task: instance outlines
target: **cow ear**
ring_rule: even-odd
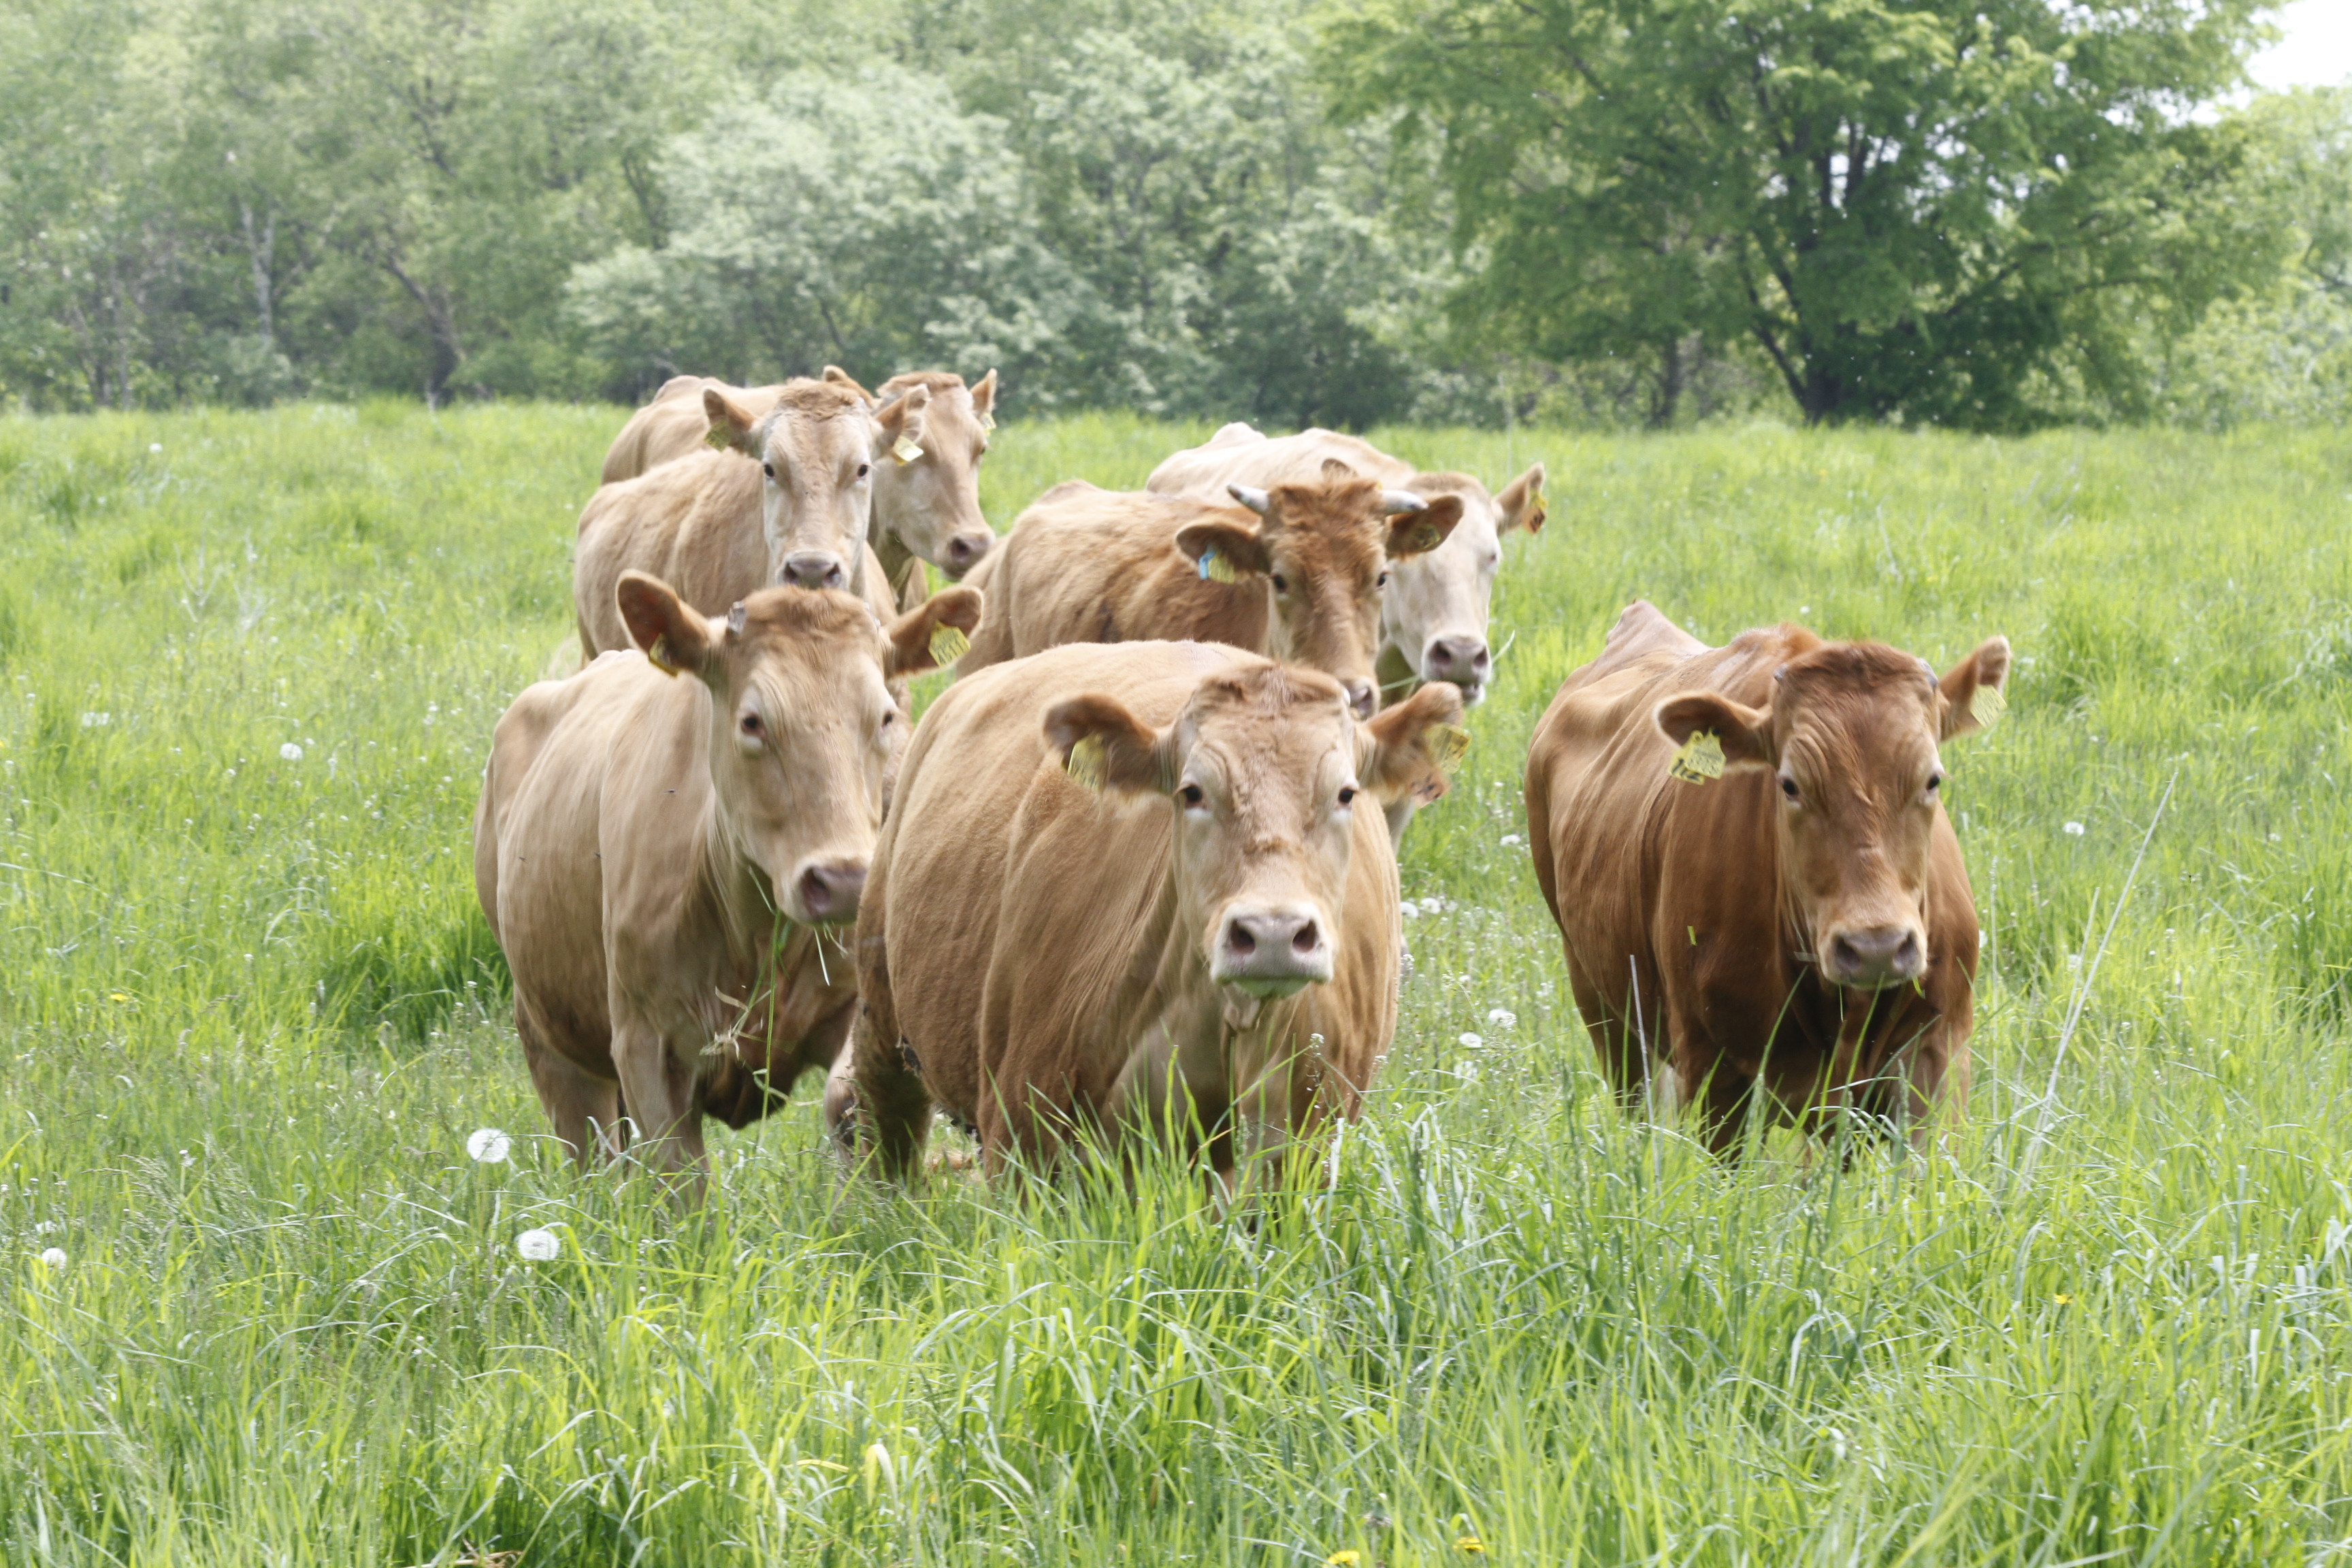
[[[1717,737],[1727,768],[1769,767],[1778,762],[1772,745],[1770,711],[1752,709],[1717,694],[1700,692],[1673,698],[1660,703],[1654,711],[1655,723],[1678,749],[1696,733],[1706,731]]]
[[[1495,498],[1501,513],[1500,531],[1507,532],[1522,527],[1530,534],[1539,531],[1548,516],[1548,504],[1543,491],[1547,475],[1545,466],[1538,462],[1532,465]]]
[[[709,427],[705,440],[710,447],[722,450],[732,449],[755,458],[761,455],[756,433],[759,416],[715,387],[705,386],[702,395],[703,406]]]
[[[1244,574],[1264,574],[1271,569],[1271,558],[1262,531],[1228,519],[1215,518],[1187,523],[1176,532],[1175,545],[1186,558],[1202,566],[1202,575],[1225,582]]]
[[[1044,717],[1045,738],[1072,778],[1088,789],[1160,795],[1172,788],[1166,738],[1147,727],[1114,698],[1089,693],[1057,703]]]
[[[1467,736],[1458,728],[1465,702],[1459,688],[1445,682],[1431,682],[1363,723],[1359,746],[1359,779],[1384,806],[1410,797],[1420,805],[1431,805],[1448,791],[1448,773],[1466,749]]]
[[[1386,554],[1392,560],[1428,552],[1439,547],[1460,521],[1464,507],[1459,495],[1444,494],[1433,499],[1419,511],[1397,514],[1388,520]]]
[[[877,401],[875,395],[840,367],[828,363],[822,368],[821,379],[824,383],[838,386],[854,393],[871,405]]]
[[[955,585],[942,590],[894,621],[887,631],[886,675],[893,679],[919,674],[951,664],[970,648],[970,636],[981,623],[983,603],[980,589]]]
[[[877,426],[875,457],[891,456],[899,463],[910,462],[920,456],[923,438],[922,416],[931,397],[929,387],[918,384],[878,409],[874,416]]]
[[[2004,687],[2012,662],[2010,646],[2005,637],[1997,636],[1985,642],[1944,675],[1937,686],[1942,701],[1938,738],[1947,740],[1989,727],[2006,708]]]
[[[992,367],[970,391],[971,402],[975,414],[982,422],[984,427],[992,425],[994,402],[998,392],[997,371]]]
[[[659,578],[634,570],[623,573],[615,586],[616,605],[634,644],[664,673],[673,675],[682,672],[703,676],[713,667],[718,631],[713,623],[682,601],[674,589]]]

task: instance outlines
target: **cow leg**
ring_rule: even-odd
[[[1727,1163],[1739,1163],[1749,1120],[1757,1107],[1756,1080],[1719,1058],[1705,1062],[1679,1054],[1675,1065],[1682,1101],[1689,1107],[1698,1138],[1710,1152]]]
[[[673,1051],[661,1033],[640,1020],[615,1023],[613,1050],[621,1085],[640,1140],[637,1157],[663,1175],[688,1174],[677,1190],[689,1202],[700,1199],[707,1163],[693,1061]]]
[[[555,1134],[563,1142],[577,1165],[585,1170],[596,1152],[610,1158],[618,1152],[612,1140],[617,1132],[620,1115],[618,1085],[591,1073],[548,1043],[544,1029],[526,1000],[519,995],[516,1005],[517,1030],[534,1086]]]
[[[903,1046],[884,967],[877,963],[860,974],[864,1003],[851,1038],[851,1108],[866,1131],[866,1152],[877,1162],[881,1174],[903,1182],[919,1169],[932,1121],[932,1098]]]

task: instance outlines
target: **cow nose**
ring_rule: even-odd
[[[841,560],[832,552],[814,551],[794,552],[786,558],[783,567],[784,584],[809,589],[838,589],[845,585],[845,573]]]
[[[1848,929],[1833,933],[1826,948],[1824,968],[1829,977],[1840,984],[1874,989],[1916,980],[1925,967],[1924,951],[1917,927],[1906,924]]]
[[[1212,977],[1261,997],[1289,995],[1307,984],[1329,980],[1332,971],[1332,953],[1318,920],[1311,910],[1277,908],[1230,910],[1222,924]]]
[[[1352,679],[1345,682],[1344,687],[1351,711],[1360,719],[1370,718],[1376,710],[1378,698],[1377,689],[1372,682],[1367,679]]]
[[[1423,671],[1424,680],[1449,682],[1462,689],[1466,699],[1475,700],[1491,672],[1491,656],[1486,639],[1472,636],[1444,636],[1432,639],[1425,649]]]
[[[940,564],[951,578],[960,579],[991,550],[994,542],[993,534],[983,532],[961,533],[950,540],[945,548]]]
[[[867,873],[867,862],[862,858],[837,858],[803,862],[793,878],[784,912],[792,919],[805,924],[845,922],[855,918]]]

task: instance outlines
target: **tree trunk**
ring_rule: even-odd
[[[1667,339],[1662,349],[1658,377],[1654,388],[1646,425],[1653,430],[1669,429],[1673,426],[1686,377],[1685,347],[1683,338],[1677,335]]]
[[[276,212],[269,213],[257,237],[254,215],[250,205],[240,196],[238,205],[248,252],[251,277],[261,336],[265,349],[274,350],[274,291],[272,283]]]

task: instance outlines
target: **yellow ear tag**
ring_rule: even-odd
[[[1103,787],[1106,762],[1104,746],[1099,737],[1087,735],[1072,745],[1065,764],[1065,770],[1070,778],[1083,788],[1097,792]]]
[[[1215,549],[1206,551],[1199,557],[1197,566],[1200,579],[1232,584],[1238,581],[1238,574],[1231,563]]]
[[[709,425],[704,438],[705,444],[712,448],[725,450],[733,445],[736,434],[730,426],[722,423]]]
[[[953,663],[971,648],[970,639],[962,630],[951,625],[941,623],[934,626],[929,638],[929,652],[936,665],[944,666]]]
[[[2002,715],[2006,707],[2006,700],[2000,687],[1979,683],[1973,695],[1970,706],[1971,716],[1979,726],[1989,728]]]
[[[1434,766],[1441,771],[1451,771],[1467,752],[1471,738],[1465,731],[1449,724],[1432,724],[1423,731],[1423,743]]]
[[[892,450],[895,460],[901,466],[915,461],[923,456],[923,448],[907,436],[901,435],[895,441]]]
[[[673,677],[679,673],[677,667],[670,661],[666,634],[656,637],[655,643],[646,652],[646,657],[651,664],[665,674]]]
[[[992,414],[982,411],[978,416],[978,422],[984,432],[992,432],[996,424]]]
[[[1711,731],[1699,731],[1692,733],[1672,759],[1669,770],[1671,777],[1689,784],[1703,784],[1722,775],[1726,760],[1717,737]]]

